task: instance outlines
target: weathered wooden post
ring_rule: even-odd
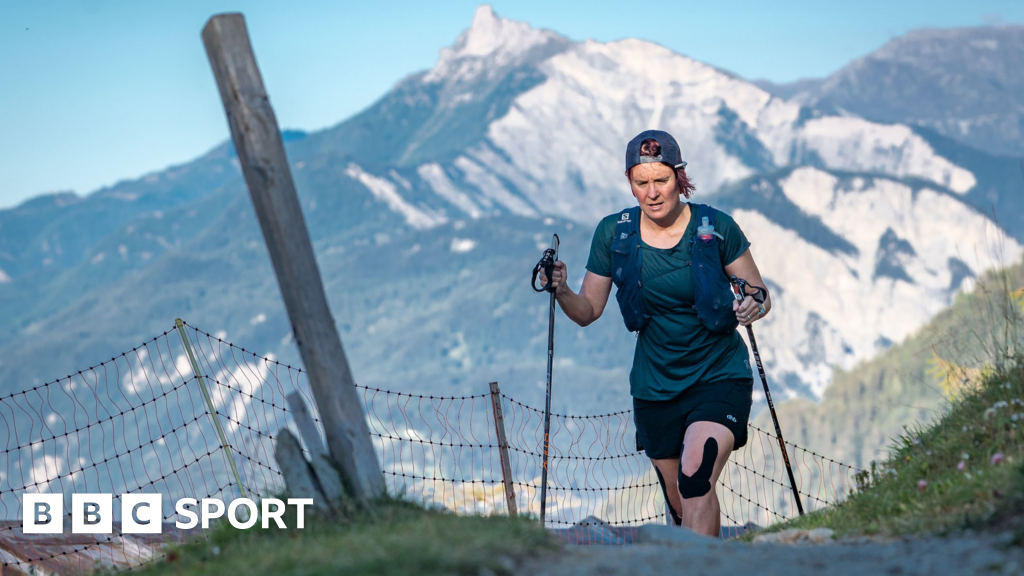
[[[302,396],[298,391],[292,391],[286,398],[297,428],[310,453],[310,464],[317,477],[324,494],[331,502],[336,502],[344,496],[344,489],[341,483],[336,470],[331,466],[329,454],[323,444],[319,432]]]
[[[313,505],[315,509],[323,513],[329,513],[332,509],[317,480],[315,473],[303,455],[300,443],[288,429],[282,429],[278,433],[275,445],[274,457],[277,462],[291,497],[313,499]]]
[[[243,16],[237,13],[213,16],[204,27],[202,37],[218,86],[239,160],[268,249],[318,410],[323,420],[327,445],[331,455],[338,464],[354,497],[371,498],[385,494],[385,484],[341,341],[328,305],[314,253],[291,175],[279,129],[254,56]]]
[[[498,382],[490,382],[491,399],[498,444],[505,493],[509,516],[517,517],[517,507],[514,487],[508,450],[508,446],[501,404],[501,396]]]

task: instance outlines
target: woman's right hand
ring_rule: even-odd
[[[561,261],[555,261],[554,266],[552,284],[557,293],[565,291],[563,287],[566,283],[567,275],[567,266]],[[540,286],[546,286],[548,283],[548,279],[543,269],[539,272]]]

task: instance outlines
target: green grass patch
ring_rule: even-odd
[[[982,528],[1013,519],[1019,520],[1024,509],[1024,367],[1018,367],[982,375],[977,386],[964,392],[947,413],[931,425],[908,428],[895,442],[886,461],[861,473],[858,478],[859,487],[845,503],[769,528],[774,531],[790,528],[832,528],[837,535],[868,534],[900,535],[913,534],[941,534],[968,528]]]
[[[397,500],[386,500],[377,503],[373,508],[349,514],[340,522],[308,517],[303,530],[258,529],[238,530],[224,522],[207,532],[208,538],[169,549],[166,558],[140,571],[147,576],[244,574],[248,576],[314,575],[443,575],[455,574],[476,575],[488,570],[496,574],[508,574],[518,560],[558,547],[557,543],[534,520],[503,517],[458,516],[445,511],[427,510],[417,505]],[[294,519],[289,519],[286,525],[295,526]]]

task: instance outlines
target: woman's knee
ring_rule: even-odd
[[[729,429],[719,423],[701,421],[691,424],[686,433],[677,476],[680,494],[685,498],[699,498],[711,492],[720,472],[732,449],[733,435]]]
[[[705,441],[701,450],[684,450],[681,456],[677,476],[677,486],[681,496],[685,499],[702,497],[708,494],[711,490],[716,463],[719,455],[719,445],[717,439],[709,436]]]

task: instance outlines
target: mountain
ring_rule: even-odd
[[[483,186],[485,197],[468,201],[453,196],[455,207],[470,216],[494,202],[499,209],[527,216],[541,214],[560,215],[589,224],[630,200],[620,170],[623,142],[652,125],[676,130],[684,157],[700,190],[709,194],[726,184],[760,172],[796,164],[812,164],[839,170],[878,172],[921,178],[964,193],[976,185],[975,175],[935,153],[925,139],[906,126],[880,126],[860,119],[821,115],[774,97],[751,83],[648,42],[627,40],[603,44],[591,41],[574,44],[546,32],[524,33],[525,25],[499,20],[487,6],[478,10],[473,26],[443,55],[433,70],[406,78],[391,93],[352,120],[307,138],[300,146],[304,153],[339,152],[377,174],[385,168],[414,168],[438,196],[451,195],[448,180],[472,190]],[[477,37],[508,29],[510,38],[489,43]],[[486,53],[470,48],[484,45],[494,50]]]
[[[332,128],[309,134],[290,134],[285,145],[335,318],[360,383],[451,394],[481,391],[487,381],[499,380],[504,391],[527,402],[539,402],[545,373],[547,300],[528,288],[529,273],[554,231],[560,235],[571,282],[578,288],[596,220],[633,202],[622,176],[622,147],[637,131],[656,126],[677,134],[700,200],[729,209],[753,241],[753,254],[775,297],[775,313],[758,326],[760,344],[778,396],[820,397],[835,367],[846,368],[873,357],[929,321],[976,275],[1021,253],[1024,222],[1010,217],[1024,207],[1014,161],[989,155],[924,129],[825,113],[779,98],[736,76],[641,40],[575,43],[550,31],[502,19],[483,5],[468,28],[431,70],[410,75],[366,110]],[[292,362],[298,360],[271,268],[232,149],[225,144],[191,163],[80,197],[41,198],[0,213],[0,310],[0,390],[18,390],[93,364],[169,328],[176,316],[252,349]],[[556,328],[556,409],[580,414],[624,406],[634,338],[624,330],[613,303],[602,320],[583,330],[560,316]]]
[[[730,212],[752,240],[752,251],[765,278],[772,285],[773,303],[783,313],[760,322],[762,356],[769,373],[806,397],[817,397],[831,381],[834,368],[847,369],[903,340],[950,303],[951,297],[981,271],[1020,256],[1020,244],[1004,234],[988,216],[967,206],[957,193],[921,182],[825,170],[814,167],[797,167],[753,178],[725,190],[719,203]]]
[[[918,30],[894,39],[878,50],[851,63],[824,79],[811,79],[783,85],[760,82],[761,86],[779,96],[830,114],[854,115],[882,123],[901,123],[924,127],[996,155],[1024,156],[1024,77],[1019,73],[1024,66],[1024,26],[1005,25],[945,30]]]

